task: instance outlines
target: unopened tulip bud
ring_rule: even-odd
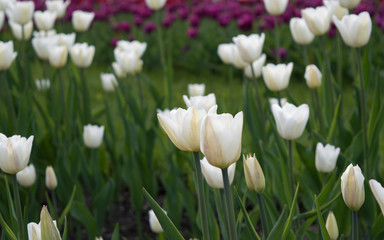
[[[242,34],[235,37],[233,37],[233,41],[236,45],[239,51],[240,56],[242,60],[250,64],[257,60],[261,55],[264,43],[265,38],[265,34],[263,33],[259,35],[257,34],[252,34],[248,36]]]
[[[56,175],[52,166],[48,166],[46,169],[45,176],[45,181],[46,187],[50,190],[55,190],[58,184],[57,180]]]
[[[322,143],[318,142],[316,149],[316,158],[315,162],[316,168],[319,172],[328,172],[326,173],[333,171],[335,168],[337,159],[340,152],[340,148],[335,148],[335,146],[328,144],[324,147]]]
[[[297,44],[306,45],[310,44],[314,39],[314,35],[310,30],[307,24],[304,19],[295,17],[290,19],[290,31],[292,36],[294,40]]]
[[[77,10],[73,12],[72,19],[72,23],[75,30],[75,31],[80,32],[84,32],[88,30],[94,18],[95,14],[96,13],[91,12],[87,12],[79,10]]]
[[[312,33],[317,36],[323,35],[328,32],[329,29],[331,24],[331,13],[327,7],[323,6],[315,8],[307,8],[302,10],[301,12],[304,19]]]
[[[372,178],[369,182],[370,187],[373,194],[376,200],[379,205],[383,215],[384,215],[384,189],[381,184],[377,181],[373,179]]]
[[[220,189],[224,189],[224,185],[223,181],[222,170],[210,164],[205,157],[201,160],[201,164],[202,172],[206,181],[210,187]],[[236,163],[234,163],[228,167],[228,172],[230,186],[232,183],[234,178],[236,166]]]
[[[254,153],[253,157],[250,153],[246,158],[243,154],[243,161],[245,177],[246,183],[248,188],[253,191],[260,193],[264,190],[265,186],[265,180],[263,172],[261,167]]]
[[[326,223],[326,228],[328,232],[329,236],[331,239],[332,240],[337,240],[339,235],[339,232],[337,222],[335,217],[332,211],[330,211],[327,218]]]
[[[112,92],[118,84],[118,83],[114,75],[115,74],[109,73],[101,73],[100,75],[103,89],[108,92]]]
[[[285,12],[286,8],[287,8],[288,0],[264,0],[264,4],[266,9],[269,14],[276,16],[278,16]]]
[[[257,60],[252,63],[252,67],[252,68],[251,69],[251,65],[247,66],[244,70],[245,75],[249,78],[252,79],[253,79],[253,75],[252,70],[253,67],[254,74],[256,79],[257,78],[260,77],[262,73],[262,68],[264,65],[266,59],[266,55],[264,54],[262,54]]]
[[[163,228],[162,228],[160,223],[157,218],[153,210],[149,210],[148,215],[149,213],[149,222],[151,230],[155,233],[159,233],[163,232]]]
[[[84,125],[83,133],[83,137],[84,143],[87,147],[92,148],[97,148],[101,145],[103,138],[104,130],[104,126],[91,125],[89,124],[85,126]]]
[[[283,90],[287,88],[289,83],[291,74],[293,69],[293,63],[288,63],[290,64],[280,64],[276,65],[272,64],[268,64],[262,68],[262,73],[264,81],[269,90],[277,92]]]
[[[35,168],[33,164],[30,164],[30,165],[26,167],[21,171],[19,171],[16,175],[17,180],[20,185],[24,187],[30,187],[35,183],[36,179],[36,172]]]
[[[358,165],[354,166],[350,164],[342,175],[341,178],[341,190],[344,201],[348,208],[354,211],[359,210],[363,204],[365,200],[364,179],[365,179],[363,175],[359,166]]]
[[[164,7],[164,6],[166,2],[166,0],[145,0],[145,2],[148,8],[152,10],[158,10]]]
[[[16,58],[17,54],[14,50],[13,41],[3,42],[0,41],[0,70],[5,70],[9,69],[11,65],[15,58]]]
[[[316,65],[311,64],[306,67],[304,78],[305,78],[307,85],[309,88],[314,89],[319,88],[321,85],[322,74]]]
[[[49,55],[49,62],[52,67],[57,68],[61,68],[65,66],[67,61],[68,51],[66,46],[55,46],[50,50]]]
[[[189,98],[185,95],[183,95],[183,99],[185,103],[188,108],[193,107],[194,107],[197,109],[203,109],[207,112],[214,106],[216,105],[216,98],[214,93],[211,93],[205,96],[193,96]]]
[[[205,84],[188,84],[188,92],[190,97],[197,96],[203,96],[205,91]]]
[[[86,43],[75,43],[70,50],[70,56],[73,63],[78,67],[82,68],[86,68],[90,66],[93,60],[95,52],[95,47]]]
[[[96,237],[95,240],[103,240],[103,238],[101,237]]]

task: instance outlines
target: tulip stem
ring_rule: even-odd
[[[253,83],[256,89],[256,98],[258,111],[260,118],[261,119],[259,119],[261,123],[264,122],[264,117],[263,108],[261,104],[262,103],[261,98],[260,90],[257,84],[257,81],[255,72],[253,66],[252,62],[250,65],[251,66],[251,70],[253,79]],[[264,138],[264,131],[262,135]],[[245,100],[248,101],[248,98]]]
[[[288,162],[289,174],[289,178],[291,194],[293,197],[294,191],[294,184],[293,167],[292,150],[292,140],[288,140]]]
[[[331,118],[334,111],[334,101],[333,90],[330,64],[329,61],[328,55],[325,44],[325,37],[323,36],[321,37],[320,38],[321,48],[322,50],[324,59],[323,60],[325,63],[326,80],[326,84],[328,88],[329,89],[325,91],[327,95],[327,104],[328,102],[326,109],[328,110],[327,119],[329,122]]]
[[[229,226],[230,240],[237,240],[237,234],[236,229],[235,218],[233,202],[232,197],[229,180],[228,172],[228,168],[223,168],[222,171],[224,185],[224,189],[226,197],[227,210],[228,214],[228,222]]]
[[[260,214],[262,226],[264,238],[267,238],[269,234],[269,228],[267,219],[265,211],[264,205],[261,194],[258,193],[257,196],[260,212]]]
[[[89,89],[85,76],[84,72],[84,68],[81,68],[80,71],[83,90],[83,104],[84,120],[84,124],[85,124],[89,123],[91,114],[90,112],[89,97]]]
[[[358,69],[360,77],[360,99],[361,117],[363,145],[363,154],[364,168],[367,174],[370,174],[368,161],[367,156],[367,122],[366,115],[367,117],[366,108],[366,100],[364,84],[364,76],[362,68],[362,63],[361,54],[358,48],[356,48],[357,61]]]
[[[229,229],[229,225],[228,220],[229,218],[227,205],[225,192],[224,189],[220,189],[220,196],[222,201],[221,202],[221,206],[224,211],[224,218],[223,216],[225,228],[227,230]]]
[[[60,95],[62,111],[63,117],[62,115],[63,121],[64,124],[66,121],[66,105],[64,91],[64,85],[60,69],[58,69],[57,72],[59,80]]]
[[[314,92],[316,105],[317,115],[319,116],[317,116],[319,123],[319,132],[322,133],[323,131],[323,123],[320,104],[318,93],[318,92],[315,88]]]
[[[16,120],[16,116],[14,107],[11,92],[11,90],[8,84],[8,80],[7,78],[6,71],[3,71],[4,79],[4,86],[6,93],[7,97],[7,101],[9,110],[11,117],[10,126],[11,124],[11,130],[13,124]]]
[[[140,75],[138,74],[136,74],[138,88],[140,103],[140,107],[142,110],[143,111],[144,111],[143,106],[144,108],[143,104],[144,106],[143,94],[141,82]]]
[[[193,152],[193,154],[195,162],[195,166],[197,185],[197,190],[199,207],[201,212],[201,220],[203,231],[203,240],[210,240],[209,233],[207,209],[207,207],[205,199],[205,195],[201,165],[200,161],[199,152]]]
[[[278,104],[281,108],[282,107],[281,100],[281,92],[279,91],[277,91],[277,96]]]
[[[358,211],[352,211],[352,240],[357,240],[359,239],[358,224]]]
[[[280,63],[281,61],[280,57],[280,53],[279,48],[280,48],[279,43],[280,45],[279,37],[278,20],[278,16],[274,16],[274,23],[275,39],[275,51],[277,63]]]
[[[17,179],[16,180],[16,175],[15,173],[12,177],[13,188],[15,205],[17,218],[18,220],[19,236],[21,240],[25,239],[24,238],[24,225],[22,212],[21,205],[20,197],[19,193]]]

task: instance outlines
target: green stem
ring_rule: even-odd
[[[289,175],[290,189],[291,195],[293,198],[294,190],[294,184],[293,167],[292,150],[292,140],[288,140],[288,161]]]
[[[136,75],[138,88],[140,102],[140,106],[142,111],[143,111],[144,103],[143,91],[142,88],[140,76],[139,74]]]
[[[277,63],[280,63],[281,62],[279,49],[280,47],[279,35],[278,22],[278,16],[274,16],[274,23],[275,39],[275,51]]]
[[[57,200],[56,195],[54,190],[50,191],[51,193],[54,209],[54,213],[55,212],[57,218],[59,215],[57,205]]]
[[[357,240],[359,239],[358,224],[358,211],[352,211],[352,240]]]
[[[225,191],[227,207],[228,215],[229,230],[230,240],[237,240],[237,234],[236,229],[235,218],[233,202],[232,197],[229,180],[228,172],[228,168],[223,168],[222,171],[224,186],[224,191]]]
[[[12,177],[13,189],[15,205],[18,222],[19,236],[21,240],[24,240],[24,221],[22,213],[20,197],[19,193],[17,179],[16,180],[16,175],[15,173]]]
[[[259,204],[260,214],[262,225],[263,232],[264,238],[267,238],[269,234],[269,228],[267,219],[263,202],[261,194],[258,193],[257,196],[258,202]]]
[[[328,103],[326,108],[328,111],[327,119],[330,120],[334,111],[334,101],[333,90],[332,81],[330,64],[329,60],[328,55],[325,44],[325,38],[323,35],[320,39],[321,47],[323,54],[323,61],[325,61],[326,84],[328,88],[326,91]]]
[[[308,53],[308,49],[306,45],[303,45],[302,48],[303,57],[304,61],[304,65],[306,66],[310,64]]]
[[[360,77],[360,99],[361,117],[363,145],[363,154],[364,168],[366,172],[366,174],[370,174],[368,161],[367,156],[367,147],[368,149],[367,142],[367,119],[366,104],[366,100],[364,84],[364,75],[362,69],[362,67],[361,54],[358,48],[356,48],[357,61],[357,65]]]
[[[62,110],[63,114],[62,118],[64,125],[65,125],[67,117],[66,111],[66,107],[67,105],[65,101],[64,86],[64,85],[60,69],[58,69],[57,72],[59,80],[60,96]]]
[[[197,190],[199,207],[201,211],[201,220],[203,231],[203,240],[210,240],[209,233],[208,217],[207,212],[207,206],[205,197],[205,193],[204,189],[202,172],[201,167],[199,155],[199,152],[193,152],[193,154],[195,162],[195,166],[197,185]]]
[[[261,98],[261,96],[258,85],[257,84],[256,76],[254,70],[252,63],[250,65],[253,79],[253,83],[255,87],[256,91],[256,97],[258,112],[261,119],[260,118],[260,122],[264,122],[264,118],[263,109],[261,103],[262,103]]]
[[[6,93],[7,97],[7,101],[6,101],[8,105],[9,110],[11,117],[11,122],[10,120],[11,128],[12,129],[13,124],[16,120],[16,116],[15,109],[13,103],[12,95],[11,94],[11,90],[8,84],[8,80],[7,78],[6,71],[3,71],[4,79],[4,86]],[[9,131],[12,132],[12,131],[13,130]]]
[[[343,85],[342,69],[343,63],[342,49],[341,44],[341,37],[339,34],[337,37],[337,74],[338,84],[339,82],[341,89]]]
[[[84,72],[84,68],[82,68],[80,69],[83,91],[83,104],[84,120],[84,124],[85,124],[89,123],[91,116],[89,98],[89,89],[85,76]]]
[[[323,133],[323,121],[321,112],[321,108],[318,94],[317,90],[314,90],[315,100],[316,104],[317,116],[319,123],[319,132],[322,133]]]
[[[278,104],[281,108],[282,107],[281,100],[282,99],[281,96],[281,91],[277,91],[277,98]]]
[[[222,208],[224,212],[223,211],[224,215],[224,221],[225,229],[229,230],[229,225],[228,221],[229,217],[227,205],[225,194],[225,193],[224,189],[220,189],[221,204],[221,208]]]

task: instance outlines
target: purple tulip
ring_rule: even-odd
[[[140,27],[143,23],[143,18],[140,16],[136,15],[135,17],[134,15],[134,22],[137,27]]]
[[[198,27],[200,20],[200,19],[197,15],[193,15],[189,18],[189,22],[192,27]]]
[[[122,22],[117,23],[114,27],[115,30],[119,32],[129,32],[131,30],[131,26],[128,22],[124,21],[120,21]]]
[[[251,15],[249,14],[244,14],[244,15],[239,18],[238,17],[237,24],[238,28],[242,30],[243,31],[248,31],[252,29],[253,23],[253,19]]]
[[[278,54],[280,55],[280,59],[283,60],[286,58],[287,54],[287,52],[285,48],[279,48]],[[276,49],[272,49],[272,52],[275,58],[277,57]]]
[[[192,39],[196,38],[197,37],[199,33],[197,28],[191,27],[187,30],[187,36]]]
[[[188,17],[189,13],[189,9],[187,7],[183,7],[178,10],[178,15],[179,15],[181,19],[186,20]]]
[[[217,17],[217,20],[220,26],[225,27],[229,25],[232,19],[232,15],[230,13],[226,12],[221,14]]]
[[[111,39],[113,40],[110,41],[110,45],[115,48],[117,45],[118,40],[119,42],[119,38],[115,37]]]
[[[156,31],[157,27],[155,23],[151,22],[147,22],[144,26],[144,32],[148,34],[152,33],[152,32]]]

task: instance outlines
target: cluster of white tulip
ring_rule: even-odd
[[[134,75],[141,72],[143,64],[143,60],[141,59],[148,45],[144,42],[135,41],[137,40],[131,41],[121,40],[117,42],[117,46],[114,50],[115,63],[114,61],[112,64],[113,69],[117,77],[121,78],[125,77],[129,74]]]

